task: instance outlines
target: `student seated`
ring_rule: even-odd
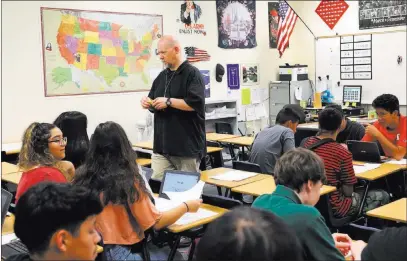
[[[131,144],[124,130],[119,124],[112,122],[105,122],[97,126],[91,139],[89,151],[84,163],[77,170],[73,183],[77,185],[89,188],[99,194],[104,208],[95,221],[97,230],[101,233],[105,247],[106,256],[108,260],[140,260],[141,256],[131,247],[144,239],[144,232],[150,228],[161,229],[174,223],[187,212],[195,212],[200,208],[201,200],[189,200],[170,210],[163,212],[158,211],[151,201],[149,192],[143,178],[140,174],[136,161],[136,157]],[[167,258],[151,251],[151,260],[159,260]]]
[[[31,187],[20,199],[19,203],[16,207],[14,230],[16,235],[27,248],[30,254],[20,254],[7,258],[8,261],[54,260],[95,260],[97,253],[97,244],[101,239],[95,228],[96,215],[102,211],[102,205],[97,195],[93,194],[87,189],[79,186],[75,187],[67,183],[63,184],[44,182]]]
[[[220,217],[210,224],[198,244],[196,256],[196,261],[214,261],[221,260],[225,261],[244,260],[274,261],[275,260],[292,260],[290,261],[302,260],[302,250],[298,239],[293,230],[286,225],[280,218],[270,212],[265,211],[244,206],[245,207],[238,207]]]
[[[384,94],[379,96],[373,101],[372,106],[375,108],[378,120],[372,124],[366,127],[366,133],[362,140],[363,141],[375,141],[379,142],[386,156],[399,160],[406,156],[407,140],[407,117],[400,114],[399,103],[398,98],[391,94]]]
[[[65,157],[65,148],[67,141],[63,136],[61,130],[52,124],[35,122],[28,127],[23,136],[22,147],[20,151],[18,165],[24,171],[17,188],[16,197],[16,203],[25,191],[32,186],[43,181],[66,182],[70,180],[73,176],[75,171],[74,167],[71,162],[61,160]]]
[[[336,137],[336,141],[339,143],[346,143],[347,140],[361,140],[365,134],[365,129],[362,124],[359,123],[355,121],[352,121],[346,117],[342,109],[342,106],[337,104],[330,104],[324,107],[327,108],[332,108],[336,109],[340,112],[343,117],[342,122],[340,129],[340,131]]]
[[[69,142],[66,144],[65,151],[65,160],[70,161],[76,169],[82,164],[85,158],[89,145],[89,140],[87,132],[87,119],[86,115],[80,112],[76,111],[68,111],[60,114],[54,122],[54,123],[63,133]]]
[[[281,218],[290,227],[294,230],[302,246],[302,250],[304,260],[344,260],[344,255],[335,247],[342,247],[334,239],[325,223],[325,221],[318,210],[314,207],[320,197],[320,190],[326,179],[323,160],[313,152],[303,148],[295,148],[282,156],[277,162],[275,167],[274,178],[277,186],[275,190],[272,194],[266,194],[259,197],[254,201],[252,207],[270,211]],[[346,236],[340,235],[335,235],[336,238],[341,238]],[[350,240],[346,237],[348,245]]]
[[[291,108],[287,108],[280,110],[276,118],[276,125],[264,129],[257,134],[252,146],[249,162],[255,163],[259,165],[263,173],[274,174],[274,167],[278,158],[286,152],[296,147],[295,144],[294,134],[300,120],[300,115]]]
[[[319,132],[316,136],[310,137],[304,140],[301,146],[312,150],[323,159],[327,178],[327,184],[339,189],[329,194],[329,198],[333,211],[335,217],[355,216],[360,208],[362,197],[362,191],[358,192],[354,192],[354,186],[357,182],[353,167],[352,154],[345,148],[335,141],[340,130],[343,118],[342,114],[337,109],[331,108],[326,108],[319,113],[318,122],[319,120]],[[367,195],[366,204],[363,209],[363,213],[367,211],[388,203],[389,199],[388,193],[382,190],[370,190]]]
[[[407,256],[407,250],[406,246],[407,238],[407,227],[405,226],[403,227],[397,227],[385,228],[384,230],[374,233],[369,239],[368,244],[362,241],[355,241],[351,242],[351,248],[353,260],[372,261],[379,261],[383,260],[390,261],[396,261],[405,259]]]

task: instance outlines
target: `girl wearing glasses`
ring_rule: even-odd
[[[72,180],[75,170],[73,164],[67,161],[62,161],[65,156],[65,148],[67,141],[67,139],[63,137],[62,131],[53,124],[45,123],[39,123],[35,122],[30,125],[25,132],[23,138],[22,147],[20,152],[18,166],[24,171],[17,188],[16,197],[16,203],[24,192],[32,186],[44,181],[65,182]]]

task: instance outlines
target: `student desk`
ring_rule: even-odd
[[[225,139],[229,139],[239,137],[238,135],[229,134],[211,133],[206,133],[206,140],[209,141],[213,141],[217,142],[221,141]]]
[[[366,181],[367,182],[365,188],[362,198],[362,200],[361,207],[365,204],[366,198],[371,182],[376,180],[382,178],[399,171],[404,170],[406,169],[406,165],[391,164],[387,163],[383,163],[378,168],[371,170],[366,171],[361,173],[355,174],[358,179],[361,179]],[[360,207],[359,212],[359,216],[364,208]],[[354,164],[358,164],[360,162],[354,162]]]
[[[226,197],[230,189],[243,185],[257,181],[265,179],[270,177],[270,175],[262,174],[259,173],[255,176],[239,181],[226,181],[214,179],[210,178],[213,176],[223,174],[230,171],[236,171],[235,169],[225,168],[214,168],[214,169],[203,171],[201,173],[201,180],[206,183],[214,185],[218,187],[224,187],[226,188],[225,195]]]
[[[133,147],[137,147],[142,148],[142,149],[153,150],[153,141],[142,141],[144,142],[139,142],[133,145]],[[208,145],[207,149],[207,153],[211,153],[218,152],[223,150],[223,148],[219,147],[209,147]]]
[[[13,172],[15,173],[11,173],[5,174],[3,173],[1,177],[2,181],[5,181],[13,184],[18,185],[21,178],[23,172]]]
[[[6,162],[2,162],[1,168],[2,174],[8,174],[18,172],[20,172],[20,170],[18,166],[17,165]]]
[[[136,161],[137,164],[141,166],[149,166],[151,165],[151,161],[153,160],[146,158],[137,158]]]
[[[248,147],[249,147],[253,144],[255,137],[243,136],[238,136],[240,137],[231,138],[222,140],[221,142],[233,145],[237,145],[242,147],[242,152],[244,158],[245,153],[244,150],[245,146]]]
[[[232,192],[235,192],[244,194],[248,195],[257,196],[255,197],[265,194],[269,194],[273,192],[275,190],[276,186],[273,177],[269,177],[262,180],[251,183],[236,187],[232,188]],[[336,188],[332,186],[330,186],[324,185],[321,189],[321,195],[323,195],[327,194],[336,190]]]
[[[369,216],[393,221],[407,223],[407,198],[403,198],[398,200],[377,208],[369,211],[366,214]]]
[[[199,227],[203,225],[205,225],[215,220],[220,217],[228,211],[227,209],[221,208],[219,207],[206,204],[201,204],[201,208],[211,211],[215,212],[218,214],[213,216],[206,218],[201,219],[191,223],[183,225],[178,225],[174,224],[169,226],[167,230],[172,233],[175,234],[174,243],[171,248],[171,250],[167,259],[168,261],[172,261],[173,260],[180,242],[182,235],[183,237],[183,232],[187,233],[184,235],[188,236],[188,230]]]
[[[6,235],[9,234],[14,233],[14,226],[15,218],[14,214],[10,214],[10,216],[6,216],[2,229],[2,235]]]

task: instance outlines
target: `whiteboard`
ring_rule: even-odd
[[[316,40],[316,75],[326,79],[326,75],[330,75],[328,79],[332,81],[332,89],[335,101],[342,101],[343,89],[343,85],[362,85],[362,104],[371,104],[376,97],[384,93],[389,93],[398,97],[400,105],[407,105],[406,96],[406,64],[407,60],[406,53],[406,31],[402,32],[392,32],[380,34],[372,34],[372,80],[341,80],[340,75],[340,37],[330,38],[323,38]],[[404,59],[400,65],[396,62],[399,55]],[[339,80],[340,86],[336,85]]]

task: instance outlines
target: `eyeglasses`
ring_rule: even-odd
[[[53,142],[54,143],[58,143],[59,145],[63,145],[67,143],[67,137],[63,137],[65,138],[59,139],[48,141],[49,143]]]

